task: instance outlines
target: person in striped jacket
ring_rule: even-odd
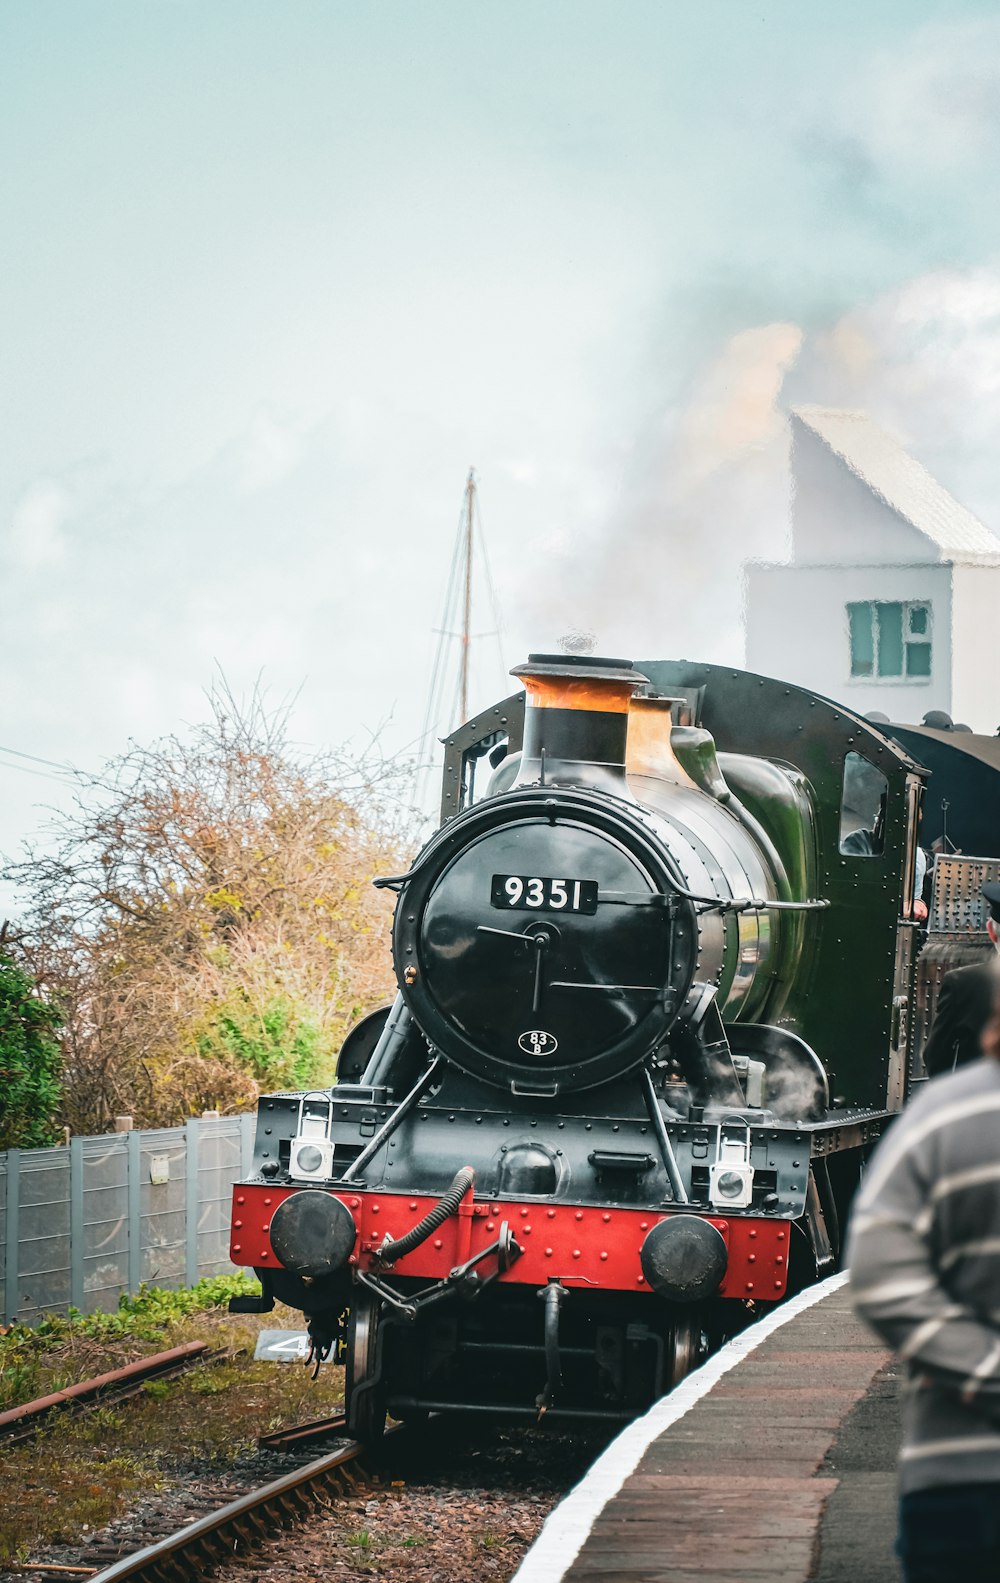
[[[908,1363],[899,1475],[900,1503],[897,1547],[907,1583],[997,1583],[1000,1578],[1000,962],[994,968],[992,1017],[982,1034],[982,1058],[926,1084],[880,1142],[866,1170],[852,1216],[847,1255],[855,1311]]]

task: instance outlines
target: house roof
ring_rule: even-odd
[[[941,552],[941,561],[1000,564],[1000,540],[968,510],[959,504],[903,446],[864,413],[809,405],[792,408],[792,416],[824,443],[886,505],[935,544]]]

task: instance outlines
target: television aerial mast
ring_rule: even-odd
[[[465,485],[440,627],[436,628],[437,641],[425,716],[419,742],[419,760],[415,778],[414,801],[422,809],[427,798],[431,773],[438,762],[436,738],[449,732],[469,718],[473,676],[474,643],[493,637],[501,685],[506,673],[502,650],[503,623],[488,558],[479,505],[478,481],[474,468],[470,468]],[[480,632],[473,631],[474,603],[477,593],[489,606],[493,628]],[[456,667],[454,644],[458,645]]]
[[[468,718],[469,668],[470,660],[472,580],[474,537],[474,518],[476,499],[476,483],[474,470],[470,468],[465,491],[464,521],[462,534],[463,546],[463,616],[462,620],[458,719],[453,723],[459,724]]]

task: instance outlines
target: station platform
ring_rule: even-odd
[[[899,1566],[893,1554],[901,1367],[852,1313],[844,1275],[837,1275],[791,1300],[730,1343],[613,1441],[577,1487],[553,1510],[512,1583],[719,1583],[899,1583]]]

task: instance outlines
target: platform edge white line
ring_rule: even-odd
[[[847,1283],[847,1272],[841,1272],[796,1295],[726,1344],[723,1348],[617,1436],[574,1488],[550,1514],[510,1583],[560,1583],[580,1552],[605,1506],[615,1497],[652,1442],[681,1419],[710,1391],[717,1381],[781,1327]]]

